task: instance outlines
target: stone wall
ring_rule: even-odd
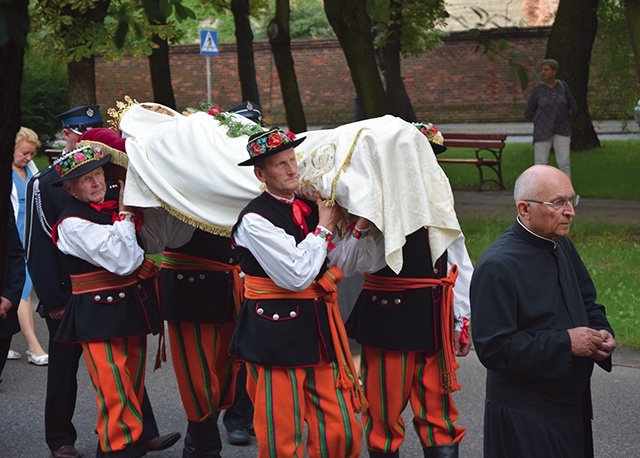
[[[498,58],[491,62],[467,33],[453,33],[444,39],[441,47],[422,56],[404,59],[402,70],[407,90],[419,119],[435,123],[525,121],[522,114],[526,96],[521,90],[514,71],[506,59]],[[343,52],[336,40],[293,41],[292,48],[298,82],[308,126],[331,126],[353,121],[355,92]],[[139,101],[152,101],[152,94],[147,58],[135,58],[109,63],[97,58],[96,63],[97,100],[104,112],[127,94]],[[200,55],[198,45],[173,46],[170,53],[172,80],[178,109],[195,105],[207,99],[207,73],[206,58]],[[278,77],[268,42],[255,42],[254,49],[260,96],[260,103],[266,123],[284,125],[285,119]],[[242,101],[237,72],[236,44],[224,43],[219,45],[220,56],[210,58],[212,100],[224,109],[229,109]],[[509,53],[516,49],[536,63],[543,57],[549,28],[529,28],[525,29],[499,29],[491,32],[492,38],[506,40],[511,45]]]

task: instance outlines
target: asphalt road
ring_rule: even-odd
[[[620,349],[614,355],[614,370],[609,375],[597,367],[593,375],[595,448],[597,457],[637,457],[640,449],[640,426],[637,413],[640,406],[640,351]],[[24,357],[20,360],[8,361],[3,374],[0,389],[0,458],[45,458],[50,455],[44,439],[43,412],[47,368],[29,365]],[[468,357],[459,359],[461,366],[458,375],[464,388],[455,395],[460,414],[459,424],[467,428],[467,433],[461,444],[460,452],[462,457],[481,457],[485,371],[473,352]],[[147,386],[161,433],[179,431],[184,434],[186,423],[171,365],[167,364],[154,373],[152,367],[154,349],[150,350],[147,377]],[[94,456],[97,439],[93,431],[96,412],[94,396],[83,362],[78,374],[80,387],[74,423],[78,432],[77,449],[86,457]],[[407,436],[401,450],[401,457],[421,457],[422,453],[415,433],[410,425],[410,414],[407,410],[405,417],[407,424]],[[224,446],[223,457],[255,457],[258,449],[254,441],[251,445],[243,447]],[[180,458],[181,454],[181,441],[171,449],[147,456]],[[42,342],[46,342],[47,330],[43,320],[36,316],[36,330]],[[19,333],[14,338],[12,348],[24,353],[25,342]],[[149,339],[149,348],[156,349],[157,337]]]

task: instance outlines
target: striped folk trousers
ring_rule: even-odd
[[[247,391],[254,405],[254,427],[259,448],[258,458],[305,457],[302,437],[305,421],[308,429],[307,448],[308,457],[354,458],[359,456],[362,442],[362,431],[361,426],[353,410],[348,390],[335,387],[339,366],[334,362],[323,362],[312,367],[288,368],[266,367],[247,364]]]
[[[232,366],[232,360],[228,353],[229,343],[234,326],[233,322],[221,324],[186,322],[168,322],[168,332],[173,365],[182,402],[188,421],[201,422],[214,417],[218,412],[227,408],[232,404],[235,388],[235,373]]]
[[[83,352],[91,380],[96,391],[96,400],[98,411],[96,430],[98,434],[100,448],[105,452],[112,452],[122,450],[138,441],[143,431],[143,422],[141,405],[143,400],[146,356],[146,336],[136,336],[132,337],[117,338],[101,341],[82,343]]]
[[[368,448],[374,451],[391,454],[397,451],[404,439],[405,433],[405,425],[401,415],[409,402],[414,414],[413,423],[423,448],[460,442],[465,433],[465,429],[454,424],[458,417],[458,411],[453,401],[452,393],[442,393],[441,371],[444,365],[441,350],[433,355],[426,352],[410,352],[388,351],[363,345],[361,359],[361,367],[364,392],[369,403],[369,410],[363,414],[362,419]]]

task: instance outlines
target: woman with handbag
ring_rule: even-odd
[[[566,82],[556,79],[556,74],[558,70],[558,61],[551,59],[543,59],[540,65],[540,75],[542,80],[534,86],[528,98],[524,113],[526,119],[531,120],[534,125],[533,135],[534,151],[534,164],[547,164],[551,147],[553,148],[558,168],[570,177],[570,140],[571,132],[570,119],[577,111],[577,103]]]

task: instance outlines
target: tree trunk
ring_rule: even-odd
[[[391,18],[389,26],[390,33],[388,42],[379,48],[377,52],[379,66],[386,85],[386,89],[385,93],[389,111],[390,113],[403,119],[409,122],[416,122],[417,118],[403,82],[401,71],[402,2],[399,0],[391,0],[390,5],[390,10]]]
[[[70,108],[80,105],[96,104],[95,64],[93,56],[76,61],[72,61],[67,64],[68,72],[68,99]],[[77,9],[72,8],[73,5],[67,4],[63,7],[63,13],[72,17],[73,19],[72,24],[65,24],[60,30],[60,35],[66,35],[71,30],[75,28],[82,27],[85,22],[99,23],[103,22],[108,10],[110,0],[101,0],[94,4],[89,11],[82,13]]]
[[[234,18],[238,63],[238,71],[241,88],[241,101],[249,100],[256,103],[261,107],[256,75],[253,42],[253,35],[251,25],[249,19],[249,0],[232,0],[231,4],[231,8]]]
[[[291,52],[291,42],[289,30],[289,19],[290,15],[289,0],[276,0],[276,6],[275,17],[269,24],[267,32],[280,82],[286,118],[289,130],[296,132],[301,132],[307,130],[306,122],[295,72],[294,62]]]
[[[364,118],[370,118],[382,116],[388,112],[384,89],[376,62],[371,32],[371,21],[366,12],[366,0],[324,0],[324,6],[327,17],[338,39],[345,56],[348,65],[358,101]]]
[[[9,36],[5,35],[0,43],[0,60],[2,67],[0,74],[0,122],[2,126],[0,130],[0,222],[0,275],[0,279],[4,278],[7,235],[8,224],[7,216],[11,210],[10,205],[10,197],[12,182],[11,173],[16,134],[21,126],[20,96],[22,80],[23,62],[28,26],[28,0],[13,0],[5,3],[3,7],[3,15],[0,19],[0,25]],[[12,21],[11,27],[2,23],[6,21]]]
[[[171,108],[176,109],[176,104],[174,92],[172,86],[169,57],[169,47],[168,42],[157,35],[153,35],[152,40],[158,47],[153,49],[152,53],[148,58],[149,62],[151,82],[153,91],[153,96],[154,102],[162,104]]]
[[[640,78],[640,0],[625,0],[626,11],[626,15],[630,39],[634,55],[636,75]]]
[[[95,67],[94,56],[77,61],[69,62],[67,66],[68,70],[68,97],[69,107],[73,107],[81,105],[91,105],[97,103],[96,93],[95,72]]]
[[[574,94],[578,107],[578,112],[571,121],[572,129],[571,149],[577,151],[600,147],[600,143],[592,123],[588,108],[587,97],[589,74],[589,67],[594,40],[597,32],[597,11],[599,0],[560,0],[555,20],[548,39],[546,57],[559,61],[558,79],[566,81]]]

